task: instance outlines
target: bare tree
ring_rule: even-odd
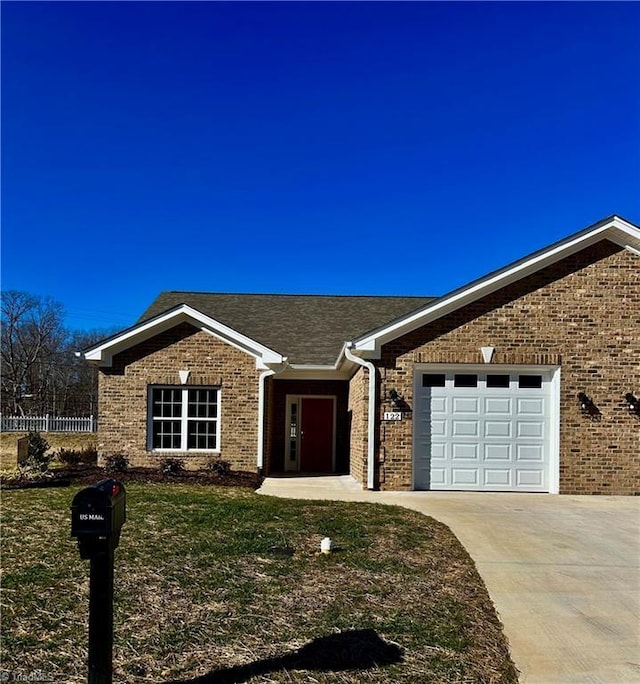
[[[70,331],[63,326],[64,311],[62,305],[49,297],[42,297],[19,291],[2,292],[1,335],[1,411],[14,414],[45,414],[77,416],[97,415],[97,369],[76,356],[76,352],[85,349],[116,331],[112,330]]]
[[[25,414],[25,409],[40,412],[55,410],[55,384],[56,366],[66,338],[66,332],[63,326],[63,306],[49,297],[44,298],[18,291],[2,292],[0,347],[2,364],[1,377],[3,407],[15,413]],[[54,406],[50,406],[53,397]]]
[[[59,371],[64,374],[63,385],[65,390],[64,399],[64,415],[96,415],[98,398],[98,370],[97,366],[90,364],[83,359],[76,356],[76,352],[84,350],[103,339],[109,336],[110,332],[103,330],[93,330],[89,331],[71,331],[66,347],[64,362]]]

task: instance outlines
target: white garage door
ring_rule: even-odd
[[[491,371],[471,372],[466,369],[417,371],[414,404],[414,485],[416,489],[549,492],[549,468],[551,441],[551,375],[549,371],[498,370],[495,366]]]

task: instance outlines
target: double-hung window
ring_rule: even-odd
[[[219,451],[219,441],[220,391],[217,387],[155,386],[150,386],[148,403],[149,411],[149,432],[148,441],[150,450],[199,451]]]

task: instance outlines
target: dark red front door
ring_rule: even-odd
[[[300,470],[304,472],[329,472],[333,471],[334,415],[334,402],[332,398],[321,397],[323,398],[308,397],[302,399],[301,404],[300,461]]]

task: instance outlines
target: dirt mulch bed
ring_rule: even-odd
[[[0,484],[3,489],[19,489],[67,486],[79,484],[93,484],[106,478],[113,478],[125,484],[133,482],[156,483],[182,483],[236,487],[259,488],[264,478],[256,473],[244,471],[234,471],[221,475],[209,470],[185,471],[178,473],[164,473],[158,469],[138,467],[130,467],[125,471],[114,472],[95,465],[80,465],[56,469],[48,474],[38,477],[12,476],[0,476]]]

